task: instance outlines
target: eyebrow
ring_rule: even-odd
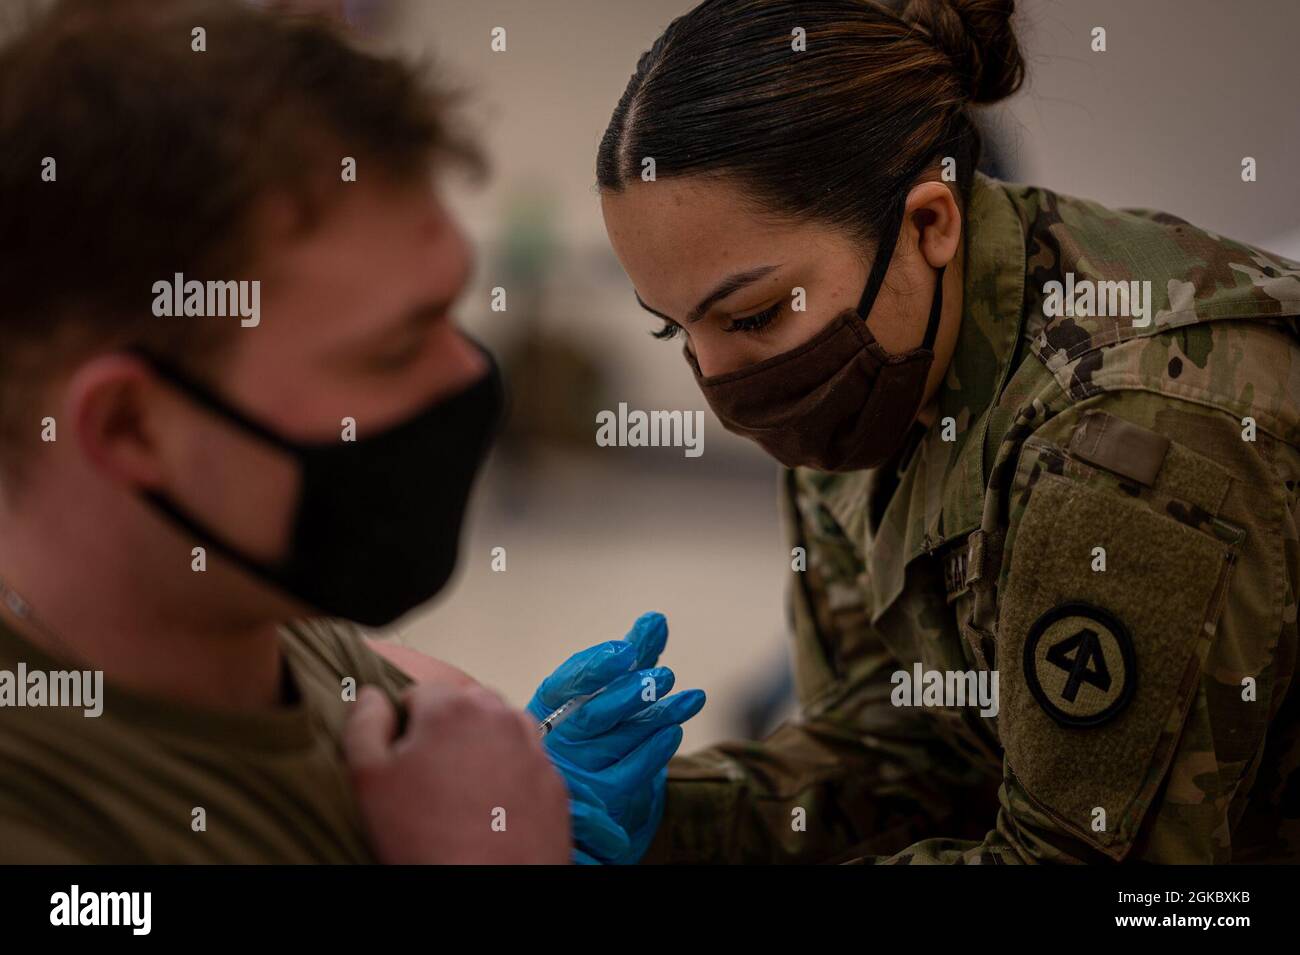
[[[749,285],[777,269],[779,265],[772,264],[733,274],[722,281],[691,310],[686,319],[685,324],[691,324],[699,321],[717,301],[724,299],[736,291]],[[633,291],[638,303],[647,311],[667,321],[675,321],[668,316],[650,307],[640,298],[639,293]]]

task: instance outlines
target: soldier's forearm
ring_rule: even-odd
[[[787,723],[762,742],[732,742],[676,759],[671,763],[664,818],[643,863],[814,863],[843,860],[847,854],[890,853],[937,831],[956,831],[966,835],[982,832],[972,822],[987,818],[996,806],[995,788],[986,783],[965,785],[945,765],[943,752],[901,742],[895,747],[865,745],[864,736],[827,722]]]

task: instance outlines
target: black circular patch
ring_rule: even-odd
[[[1069,602],[1055,607],[1041,615],[1031,627],[1025,642],[1023,660],[1026,681],[1033,695],[1046,712],[1062,725],[1078,727],[1097,726],[1114,717],[1130,702],[1136,689],[1137,673],[1133,641],[1127,629],[1112,613],[1083,602]]]

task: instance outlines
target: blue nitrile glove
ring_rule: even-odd
[[[572,863],[585,865],[600,864],[603,859],[622,857],[630,850],[630,844],[627,835],[621,826],[613,821],[603,803],[585,783],[566,778],[566,782],[570,795],[572,839],[574,843]]]
[[[601,643],[573,655],[542,682],[526,709],[540,721],[573,697],[605,689],[547,735],[544,740],[553,762],[567,780],[585,784],[606,808],[610,819],[625,829],[630,843],[627,850],[617,854],[578,842],[576,821],[575,842],[587,855],[606,863],[635,863],[645,853],[662,816],[667,764],[683,738],[680,724],[694,716],[705,703],[704,692],[694,689],[667,697],[676,680],[670,668],[654,666],[667,641],[667,624],[662,614],[648,613],[640,616],[624,640]]]

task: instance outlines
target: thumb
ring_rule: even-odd
[[[343,729],[341,742],[346,761],[352,770],[357,771],[377,768],[388,760],[392,740],[396,731],[397,721],[395,709],[384,693],[372,686],[362,687],[349,718]]]

